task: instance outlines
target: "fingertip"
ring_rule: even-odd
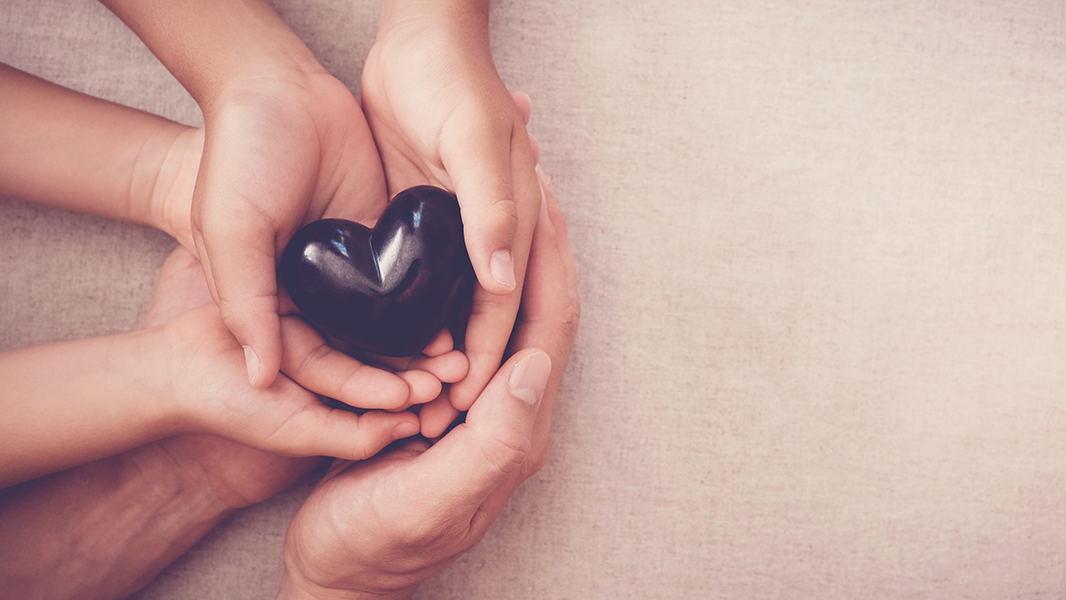
[[[534,163],[539,164],[540,156],[540,149],[539,142],[533,134],[527,133],[533,158]]]
[[[442,393],[439,397],[421,408],[418,415],[421,434],[428,439],[434,439],[442,436],[460,414],[449,402],[448,394]]]
[[[325,454],[348,460],[365,460],[375,455],[392,442],[417,434],[420,428],[417,415],[406,412],[394,413],[377,410],[373,410],[360,415],[345,412],[344,416],[356,425],[354,431],[345,427],[343,433],[337,432],[338,437],[334,443],[338,449],[344,448],[341,452],[325,452]]]
[[[243,345],[249,382],[252,387],[259,389],[264,389],[273,384],[279,374],[280,368],[280,358],[276,361],[267,362],[261,358],[261,354],[249,345]]]
[[[253,387],[261,387],[256,384],[262,366],[257,354],[253,348],[248,345],[244,345],[243,348],[245,356],[248,378]]]
[[[398,373],[399,377],[403,379],[407,384],[409,389],[409,394],[408,398],[409,404],[424,404],[430,402],[440,394],[443,387],[439,379],[429,372],[422,370],[410,370]]]
[[[542,397],[552,370],[551,359],[544,351],[537,349],[524,350],[525,354],[514,366],[508,381],[508,385],[511,395],[521,400],[531,407],[536,407]]]
[[[412,404],[412,384],[401,376],[372,366],[362,366],[358,379],[351,379],[345,382],[343,389],[344,400],[347,404],[361,408],[368,408],[390,410],[402,410]]]
[[[407,419],[397,424],[392,431],[392,437],[393,441],[410,437],[417,435],[420,431],[420,423],[416,420]]]
[[[526,92],[519,90],[511,90],[510,95],[522,118],[524,124],[528,124],[531,117],[532,103],[531,97]]]
[[[432,358],[446,354],[454,349],[454,340],[449,330],[446,328],[438,332],[421,353],[425,356]]]
[[[218,305],[223,323],[243,349],[244,353],[249,383],[255,388],[262,389],[271,385],[275,380],[280,369],[282,359],[281,336],[281,321],[277,311],[278,306],[276,292],[271,292],[269,295],[237,299],[221,299]]]
[[[460,381],[450,385],[450,402],[457,411],[462,412],[469,410],[478,396],[484,389],[496,370],[492,365],[484,364],[471,360],[469,363],[467,375]],[[498,359],[496,365],[500,364]]]
[[[515,289],[516,282],[513,257],[511,251],[502,249],[496,251],[490,256],[489,267],[490,274],[495,281],[498,289],[504,292],[509,292]]]

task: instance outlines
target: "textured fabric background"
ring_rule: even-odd
[[[500,0],[494,3],[493,40],[499,69],[508,85],[529,92],[535,102],[531,128],[569,222],[584,304],[582,327],[553,421],[554,453],[546,468],[522,487],[483,543],[419,591],[420,599],[929,598],[1061,598],[1066,592],[1066,5],[1056,0],[917,1]],[[159,267],[174,242],[156,231],[0,199],[0,350],[135,328],[150,300]],[[0,59],[58,83],[190,123],[200,118],[189,97],[119,21],[91,1],[8,0],[0,11]],[[137,598],[272,599],[281,570],[280,541],[310,482],[232,517]],[[276,0],[277,9],[333,73],[358,92],[359,73],[376,27],[376,2],[369,0]]]

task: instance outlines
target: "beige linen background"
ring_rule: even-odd
[[[735,0],[501,0],[493,4],[492,36],[499,70],[509,86],[527,91],[535,101],[531,126],[570,226],[584,304],[582,327],[553,421],[554,452],[546,468],[518,491],[485,542],[419,591],[418,599],[937,598],[1060,598],[1066,594],[1066,5],[1058,0],[960,2],[805,0],[782,2]],[[153,230],[0,199],[0,345],[5,349],[135,329],[150,300],[160,265],[175,242]],[[64,85],[193,124],[200,119],[193,101],[124,26],[94,2],[8,0],[0,10],[0,60]],[[232,517],[136,597],[141,598],[271,599],[280,576],[283,532],[312,481]],[[275,6],[330,70],[357,93],[361,66],[377,26],[375,0],[277,0]]]

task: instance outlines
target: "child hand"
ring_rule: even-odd
[[[265,450],[293,456],[342,455],[354,460],[370,456],[395,439],[417,433],[417,417],[404,409],[433,400],[440,392],[442,380],[455,380],[466,371],[462,355],[447,348],[441,354],[413,359],[406,366],[410,369],[394,373],[364,364],[328,346],[321,336],[295,315],[282,317],[283,375],[265,389],[251,387],[245,375],[243,349],[225,326],[212,303],[181,313],[160,329],[168,362],[163,370],[167,376],[157,384],[174,400],[179,418],[192,430],[216,434]],[[167,270],[198,268],[194,258],[181,248],[168,261]],[[361,415],[327,408],[316,395],[326,396],[363,409],[376,409]]]
[[[475,306],[463,345],[471,364],[468,376],[449,391],[456,410],[466,410],[499,366],[517,313],[533,227],[541,197],[534,169],[536,162],[525,127],[529,114],[516,104],[528,104],[528,98],[511,96],[496,71],[488,42],[487,16],[487,3],[456,2],[420,3],[404,0],[383,1],[378,37],[367,59],[362,78],[362,104],[378,146],[391,194],[416,184],[429,183],[455,192],[462,208],[467,248],[480,285],[475,292]]]

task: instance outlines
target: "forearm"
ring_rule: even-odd
[[[466,40],[488,45],[489,0],[381,0],[379,36],[403,21],[409,19],[415,19],[452,28],[459,24],[467,29],[468,36]]]
[[[0,582],[5,597],[63,599],[123,598],[150,582],[165,566],[177,558],[232,511],[229,506],[215,495],[212,488],[199,479],[157,443],[103,460],[0,491]]]
[[[266,2],[259,0],[100,0],[105,5],[130,27],[197,101],[208,119],[225,97],[226,90],[277,73],[280,67],[294,71],[324,72],[312,54]]]
[[[0,382],[4,383],[0,396],[4,417],[0,422],[0,487],[114,454],[178,432],[183,426],[181,413],[165,392],[166,387],[155,380],[165,376],[166,357],[161,355],[158,329],[121,335],[60,343],[13,351],[0,355]]]
[[[157,116],[73,91],[4,65],[0,65],[0,131],[4,131],[4,143],[0,145],[0,194],[167,229],[158,213],[153,213],[152,196],[160,167],[176,138],[189,128]]]

